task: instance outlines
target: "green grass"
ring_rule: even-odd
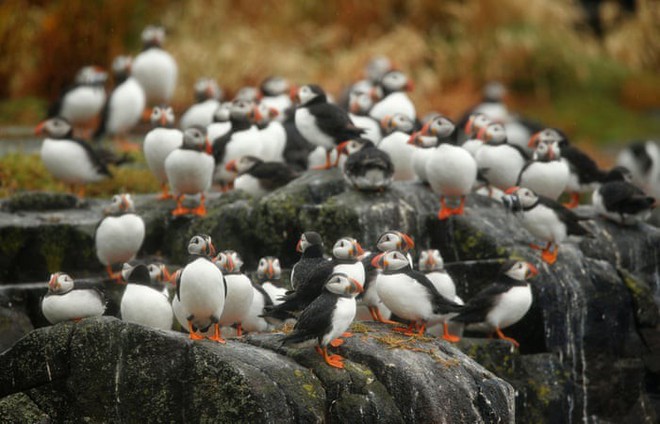
[[[34,126],[46,116],[47,104],[46,100],[34,97],[23,97],[15,99],[0,101],[0,125],[13,126]]]

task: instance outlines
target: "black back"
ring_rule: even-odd
[[[647,195],[638,187],[626,181],[612,181],[604,184],[599,188],[605,208],[609,211],[621,214],[635,214],[651,208],[655,201],[653,197]]]
[[[392,176],[394,172],[394,167],[389,155],[385,152],[377,148],[371,141],[367,141],[365,146],[359,151],[353,154],[349,155],[345,163],[344,172],[348,175],[362,176],[369,170],[374,169],[382,169],[385,173],[386,176]]]
[[[274,190],[287,184],[299,176],[290,167],[283,163],[279,162],[259,162],[252,167],[247,173],[258,179],[263,187],[268,190]]]
[[[453,321],[468,323],[476,323],[483,322],[493,306],[496,304],[500,296],[508,291],[512,288],[518,286],[526,286],[526,282],[513,279],[505,275],[501,275],[496,282],[486,287],[469,300],[461,312],[457,316],[452,318]]]
[[[606,174],[598,166],[588,155],[572,145],[560,146],[561,151],[561,155],[568,162],[571,172],[575,174],[581,184],[587,184],[595,182],[599,182],[603,180]]]
[[[354,125],[346,111],[333,104],[327,103],[315,103],[308,106],[309,111],[316,119],[316,123],[320,130],[334,139],[337,144],[350,139],[359,137],[365,130]]]
[[[332,316],[339,297],[339,295],[331,293],[325,290],[306,307],[299,317],[295,325],[293,332],[288,335],[281,341],[283,345],[297,343],[316,338],[320,344],[323,337],[330,331],[332,324]]]

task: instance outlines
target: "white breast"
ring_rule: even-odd
[[[487,323],[494,327],[505,328],[517,322],[524,317],[531,306],[532,300],[532,294],[529,285],[514,287],[505,293],[501,295],[497,303],[489,313],[486,318]]]
[[[377,145],[380,141],[382,137],[379,122],[368,116],[364,116],[349,114],[349,117],[356,127],[362,128],[366,131],[362,135],[363,138],[370,140]]]
[[[338,337],[349,328],[356,314],[356,303],[355,298],[348,298],[340,297],[337,301],[334,311],[331,318],[332,325],[330,331],[322,339],[321,344],[324,346],[330,343],[334,339]]]
[[[205,127],[209,125],[213,122],[213,116],[220,104],[219,100],[209,99],[208,100],[194,104],[187,109],[181,117],[179,125],[184,130],[193,126],[197,125]]]
[[[167,182],[167,176],[165,170],[165,160],[170,153],[180,147],[183,141],[183,133],[177,129],[161,128],[155,128],[148,133],[145,137],[143,145],[145,158],[150,169],[160,182]]]
[[[320,131],[316,123],[316,119],[309,111],[307,107],[301,107],[296,110],[295,115],[295,123],[296,127],[302,136],[310,143],[314,145],[319,146],[327,150],[334,148],[336,145],[334,138]]]
[[[217,319],[221,316],[225,303],[225,292],[222,272],[211,262],[203,258],[199,258],[189,264],[183,269],[180,280],[179,293],[181,305],[184,312],[194,316],[193,321],[198,328],[207,328],[211,323],[211,315]]]
[[[212,143],[218,138],[224,135],[230,131],[232,127],[232,123],[228,121],[226,122],[218,122],[212,123],[207,126],[207,136],[210,142]]]
[[[173,318],[171,305],[164,293],[143,285],[135,284],[127,284],[126,289],[123,295],[120,306],[121,317],[123,321],[139,324],[145,326],[166,330],[170,330],[172,326]]]
[[[226,327],[235,323],[242,322],[248,314],[253,300],[253,288],[249,278],[242,274],[233,274],[229,275],[225,275],[227,286],[227,293],[224,310],[220,319],[220,323]]]
[[[336,265],[333,269],[333,273],[343,273],[356,280],[363,286],[365,282],[365,270],[363,264],[359,261],[349,264],[340,264]]]
[[[569,170],[565,163],[558,161],[552,161],[550,162],[534,162],[521,172],[519,186],[529,188],[538,194],[555,200],[562,194],[566,187],[569,177]]]
[[[105,89],[103,87],[87,86],[86,85],[77,87],[66,94],[63,98],[60,112],[60,116],[66,119],[74,125],[88,122],[101,112],[106,99]]]
[[[282,94],[278,96],[266,96],[261,99],[261,104],[265,105],[268,108],[272,108],[277,110],[278,114],[275,120],[279,122],[284,122],[286,118],[286,111],[292,107],[292,102],[290,96],[287,94]]]
[[[426,170],[428,181],[433,191],[438,194],[453,196],[459,196],[468,194],[476,180],[477,172],[477,166],[475,160],[467,151],[460,147],[447,144],[442,144],[432,151],[432,155],[427,164]]]
[[[410,320],[419,320],[428,321],[433,315],[431,302],[428,293],[425,288],[404,274],[379,274],[377,282],[377,292],[383,304],[399,317]]]
[[[261,154],[263,159],[267,161],[284,162],[283,153],[286,146],[287,138],[286,132],[281,123],[276,121],[271,123],[260,131],[262,143],[262,150]]]
[[[427,163],[432,153],[432,149],[416,147],[413,152],[412,157],[412,164],[413,170],[419,181],[427,182],[428,180],[426,173],[426,169]]]
[[[139,82],[144,89],[149,104],[168,103],[172,97],[175,89],[178,71],[177,64],[169,53],[161,49],[155,48],[151,48],[140,53],[135,59],[132,66],[132,74]]]
[[[265,332],[268,328],[268,324],[265,319],[260,317],[264,312],[265,301],[262,293],[253,287],[253,299],[246,315],[242,321],[243,330],[249,332]]]
[[[210,186],[215,166],[215,162],[212,156],[201,152],[190,150],[178,149],[169,154],[165,161],[165,171],[172,190],[175,194],[194,194],[206,192]]]
[[[525,164],[525,160],[521,156],[514,148],[508,145],[483,145],[477,152],[475,158],[479,169],[490,184],[502,190],[505,190],[516,185],[517,179],[520,172]]]
[[[146,104],[145,94],[135,78],[129,78],[114,90],[109,99],[107,120],[106,125],[106,131],[110,134],[124,134],[131,130],[139,121]]]
[[[394,166],[393,180],[407,181],[415,178],[415,174],[412,165],[412,158],[415,147],[407,143],[410,136],[407,134],[396,130],[395,132],[383,138],[377,147],[388,154]]]
[[[390,116],[399,113],[407,117],[412,121],[416,121],[416,110],[414,105],[406,93],[402,92],[395,92],[390,94],[374,105],[368,114],[379,122],[386,116]]]
[[[102,264],[107,265],[121,263],[129,261],[134,258],[143,243],[145,235],[145,226],[142,218],[134,214],[126,214],[117,217],[109,216],[104,218],[101,222],[96,231],[95,238],[95,243],[97,256]]]
[[[231,139],[226,146],[222,163],[217,166],[215,172],[214,179],[229,183],[235,179],[236,174],[227,171],[225,167],[228,162],[247,155],[254,156],[263,159],[262,152],[262,148],[263,144],[261,134],[259,130],[255,125],[246,130],[233,133]]]
[[[438,292],[444,297],[448,299],[454,299],[456,296],[456,288],[454,282],[452,278],[448,273],[444,272],[434,271],[425,274],[432,283]]]
[[[522,212],[521,216],[523,225],[533,235],[546,241],[550,241],[556,243],[561,243],[566,237],[566,227],[553,210],[540,204],[528,211]]]
[[[68,184],[82,184],[100,181],[108,176],[99,173],[95,168],[85,148],[72,141],[62,140],[55,140],[46,138],[41,147],[40,155],[46,169],[57,179]]]
[[[105,305],[102,300],[94,290],[73,290],[65,294],[46,296],[42,301],[42,311],[47,320],[52,324],[64,321],[102,315],[105,310]]]
[[[261,186],[258,179],[248,174],[244,174],[237,177],[234,181],[234,190],[242,190],[256,198],[261,198],[269,192]]]
[[[484,143],[482,140],[476,139],[467,139],[461,146],[462,148],[466,150],[474,157],[476,157],[477,152],[483,145],[484,147]]]
[[[262,284],[262,288],[266,291],[274,305],[280,305],[283,301],[279,299],[286,294],[287,290],[283,288],[276,286],[269,282],[265,282],[267,283]]]

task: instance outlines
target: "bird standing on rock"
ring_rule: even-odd
[[[336,368],[344,369],[343,358],[338,355],[329,355],[327,349],[328,345],[348,329],[355,316],[356,310],[356,303],[355,298],[363,289],[359,282],[344,274],[334,273],[326,280],[321,294],[303,310],[292,332],[282,339],[282,344],[287,345],[301,343],[315,338],[318,344],[316,348],[317,352],[322,355],[327,364]]]
[[[219,319],[220,326],[236,326],[236,333],[238,337],[242,336],[243,329],[242,325],[244,320],[249,317],[254,296],[254,290],[250,279],[240,271],[240,265],[242,265],[242,261],[234,251],[223,251],[218,254],[214,261],[216,265],[222,270],[225,279],[226,291],[225,296],[226,296],[224,309],[222,314]],[[254,315],[254,320],[257,320],[257,314]]]
[[[272,305],[278,305],[283,301],[279,299],[284,296],[287,290],[280,285],[281,275],[281,268],[279,259],[271,256],[267,256],[260,259],[256,273],[257,281],[268,295],[270,297]]]
[[[532,301],[532,294],[530,286],[527,280],[539,274],[534,265],[529,262],[509,260],[504,263],[499,274],[494,283],[488,286],[468,301],[462,311],[456,316],[452,318],[453,321],[462,322],[467,325],[467,329],[488,332],[495,332],[500,339],[510,341],[514,346],[519,347],[519,343],[512,338],[505,336],[501,330],[514,324],[522,319],[531,307]]]
[[[182,114],[180,122],[180,128],[184,130],[193,126],[209,126],[213,121],[214,113],[220,105],[220,101],[222,97],[222,91],[215,80],[208,78],[201,78],[196,81],[194,88],[194,94],[196,103],[191,106]]]
[[[592,203],[596,212],[600,215],[610,220],[623,225],[630,225],[648,219],[654,206],[655,200],[652,196],[647,195],[642,189],[632,184],[632,175],[625,167],[616,167],[609,171],[600,187],[593,192],[592,199]]]
[[[169,330],[172,328],[173,316],[172,309],[166,291],[164,292],[162,283],[152,281],[148,267],[142,264],[132,265],[129,263],[124,263],[121,274],[123,279],[127,284],[121,300],[120,307],[121,320],[163,330]]]
[[[165,169],[165,160],[170,153],[183,145],[183,134],[180,130],[173,128],[175,119],[174,113],[171,107],[167,106],[157,106],[153,108],[151,116],[151,123],[153,128],[145,137],[143,145],[144,153],[147,164],[151,171],[161,183],[162,193],[159,198],[161,200],[170,199],[173,197],[169,192],[167,184],[167,175]]]
[[[280,162],[265,162],[258,157],[250,156],[243,156],[239,158],[231,160],[226,165],[226,171],[237,173],[237,177],[234,181],[234,190],[242,190],[257,198],[259,198],[287,184],[298,176],[294,171],[285,164]]]
[[[327,169],[332,166],[330,157],[332,152],[340,143],[360,136],[365,131],[355,126],[349,117],[347,112],[335,105],[328,102],[325,92],[317,85],[302,85],[297,92],[297,99],[300,104],[295,113],[295,126],[302,136],[310,143],[326,150],[326,163],[323,169]]]
[[[166,104],[170,102],[175,90],[178,71],[177,63],[171,55],[161,47],[165,39],[165,32],[164,28],[156,26],[147,26],[143,31],[141,35],[143,46],[143,51],[135,57],[132,68],[132,72],[134,76],[143,88],[146,95],[147,105]]]
[[[414,179],[415,175],[412,166],[412,156],[416,148],[408,143],[410,136],[413,132],[415,123],[403,114],[395,114],[390,116],[385,116],[381,121],[381,126],[385,135],[378,144],[378,148],[388,154],[393,164],[394,168],[393,180],[408,181]]]
[[[103,315],[105,308],[105,301],[101,292],[96,289],[82,289],[76,288],[73,279],[67,274],[58,272],[51,275],[48,285],[48,292],[42,300],[41,305],[42,313],[51,324],[56,324],[60,322],[69,320],[78,321],[84,318]]]
[[[97,257],[106,268],[108,275],[119,282],[121,281],[121,274],[113,273],[112,266],[116,264],[121,264],[133,259],[141,247],[145,237],[145,224],[141,217],[134,213],[135,209],[133,201],[129,194],[121,194],[113,196],[111,203],[104,211],[105,216],[97,226],[94,238]]]
[[[339,144],[338,151],[347,153],[348,157],[345,163],[343,172],[344,178],[349,185],[358,190],[365,191],[382,191],[388,188],[391,184],[394,172],[394,166],[390,158],[389,154],[377,148],[369,139],[358,138]]]
[[[542,141],[537,144],[533,154],[532,160],[527,162],[520,172],[516,185],[529,188],[538,194],[552,199],[556,201],[566,188],[569,178],[569,168],[567,164],[561,160],[561,153],[558,141],[549,142]]]

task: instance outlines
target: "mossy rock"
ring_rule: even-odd
[[[32,191],[14,193],[10,198],[2,202],[2,209],[14,213],[20,211],[36,211],[59,210],[72,209],[89,208],[90,202],[86,200],[82,200],[73,194]]]

